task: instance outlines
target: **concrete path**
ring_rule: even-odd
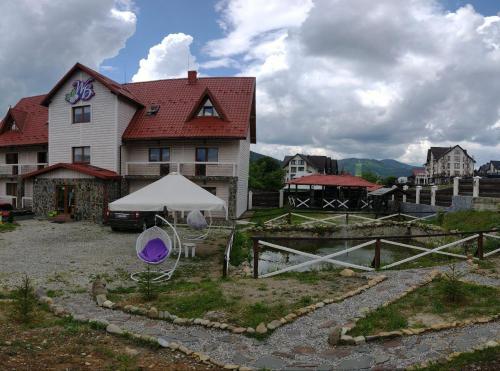
[[[429,269],[386,272],[388,279],[376,286],[356,296],[339,303],[328,305],[308,315],[277,329],[264,342],[223,331],[196,326],[178,326],[171,323],[99,308],[92,302],[87,294],[73,295],[57,299],[57,303],[63,306],[73,314],[88,319],[103,319],[116,324],[128,331],[160,337],[166,340],[179,342],[196,351],[202,352],[223,363],[231,363],[259,368],[278,369],[318,369],[323,370],[383,368],[390,369],[406,367],[420,362],[442,358],[453,352],[462,352],[491,340],[500,340],[500,321],[474,325],[461,328],[398,338],[381,342],[373,342],[357,346],[343,346],[331,347],[327,342],[329,330],[336,325],[344,325],[360,314],[361,310],[372,309],[397,296],[414,284],[423,281],[430,271]],[[500,286],[500,281],[473,274],[467,274],[466,280],[493,286]]]

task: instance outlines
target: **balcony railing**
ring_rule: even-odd
[[[40,169],[45,167],[49,164],[45,163],[37,163],[33,164],[0,164],[0,176],[14,176],[26,174]]]
[[[164,176],[171,172],[177,172],[186,176],[237,176],[237,164],[232,162],[126,162],[126,175],[145,176]]]

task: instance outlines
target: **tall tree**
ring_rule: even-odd
[[[281,167],[281,163],[270,157],[263,157],[250,163],[250,168],[249,185],[250,189],[272,191],[280,190],[283,187],[284,173]]]

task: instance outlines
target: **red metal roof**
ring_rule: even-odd
[[[382,186],[368,181],[360,177],[349,175],[330,175],[315,174],[311,175],[305,176],[289,181],[288,184],[293,185],[314,185],[329,186],[352,187],[359,187],[366,188],[370,191],[377,189],[382,187]]]
[[[23,178],[28,178],[35,177],[41,174],[47,173],[59,169],[66,169],[71,170],[88,175],[101,179],[108,180],[115,179],[119,179],[120,177],[116,172],[86,164],[60,163],[58,163],[39,170],[23,175]]]
[[[188,83],[188,79],[172,79],[124,84],[120,84],[77,62],[54,87],[48,94],[21,99],[7,114],[5,121],[14,113],[25,117],[20,131],[14,132],[9,131],[0,134],[0,147],[48,143],[48,111],[46,107],[55,93],[78,68],[92,76],[121,98],[138,105],[138,110],[129,124],[123,136],[124,140],[180,138],[220,138],[243,139],[247,137],[249,130],[252,143],[255,143],[256,135],[255,110],[255,77],[221,77],[199,78],[193,83]],[[193,117],[193,113],[203,101],[204,96],[209,96],[222,114],[222,118],[210,117]],[[154,115],[146,115],[150,104],[160,104],[160,110]]]
[[[126,88],[145,104],[146,108],[137,111],[123,135],[124,140],[174,138],[235,138],[242,139],[247,137],[250,128],[252,140],[255,143],[255,121],[252,116],[255,88],[255,78],[243,77],[216,77],[214,78],[198,78],[195,84],[189,84],[187,79],[174,79],[125,84]],[[191,119],[193,110],[196,110],[206,94],[210,95],[223,112],[223,119],[212,117],[196,117]],[[146,115],[147,107],[152,104],[160,104],[160,109],[156,114],[150,116]]]
[[[18,146],[29,145],[48,144],[48,129],[47,125],[48,117],[48,113],[47,108],[41,105],[41,101],[44,99],[45,95],[40,95],[31,97],[24,98],[19,101],[14,108],[9,109],[5,117],[2,121],[0,127],[0,147],[15,145]],[[19,130],[15,131],[9,130],[6,126],[12,118],[15,122]]]

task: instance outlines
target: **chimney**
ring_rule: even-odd
[[[188,84],[195,84],[197,81],[197,71],[193,70],[189,70],[191,71],[188,71]]]

